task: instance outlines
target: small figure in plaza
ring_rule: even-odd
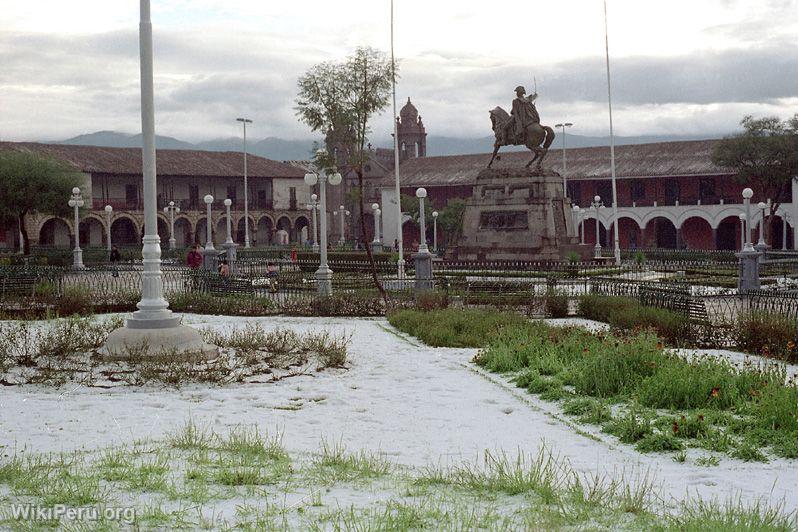
[[[278,267],[274,263],[270,262],[267,265],[267,275],[269,290],[272,293],[276,293],[278,290],[278,280],[279,274]]]
[[[525,145],[534,155],[532,159],[526,166],[527,168],[537,161],[536,167],[538,172],[542,171],[542,163],[555,137],[554,130],[550,127],[540,125],[540,117],[534,103],[538,96],[536,92],[530,96],[526,96],[526,90],[522,85],[515,88],[516,97],[512,104],[512,114],[508,114],[503,108],[497,107],[489,112],[493,130],[495,135],[494,150],[487,168],[490,168],[494,160],[500,160],[498,153],[499,147],[511,145]]]
[[[188,253],[186,258],[186,262],[187,266],[193,269],[199,269],[203,262],[203,257],[198,243],[195,243],[194,245]]]
[[[113,277],[117,277],[119,276],[117,268],[117,264],[121,261],[121,254],[117,246],[113,245],[110,255],[110,260],[112,268],[113,273],[112,274]]]
[[[224,278],[228,278],[230,275],[230,269],[226,259],[225,261],[224,258],[220,263],[218,268],[218,272],[220,276]]]

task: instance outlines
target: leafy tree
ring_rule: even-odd
[[[61,160],[35,153],[12,150],[0,151],[0,216],[7,219],[12,218],[18,222],[22,236],[24,255],[30,254],[29,237],[25,228],[24,219],[27,214],[37,212],[63,216],[69,214],[68,200],[74,187],[81,184],[82,175],[76,168]]]
[[[768,117],[756,119],[748,115],[740,122],[744,129],[742,133],[725,138],[715,148],[712,154],[712,163],[736,170],[736,179],[741,183],[750,184],[752,189],[771,199],[770,214],[774,214],[781,204],[789,195],[793,180],[798,174],[798,113],[790,119],[783,121],[776,117]]]
[[[369,47],[358,47],[353,55],[340,62],[328,61],[313,66],[298,81],[299,94],[296,99],[296,110],[299,118],[315,132],[322,132],[349,147],[347,153],[339,155],[336,161],[327,161],[327,165],[342,164],[352,169],[357,175],[359,211],[361,234],[371,266],[374,281],[384,298],[386,294],[378,280],[370,244],[366,235],[365,208],[363,195],[363,168],[368,158],[367,145],[370,132],[369,123],[372,117],[385,109],[389,102],[395,66],[383,53]]]

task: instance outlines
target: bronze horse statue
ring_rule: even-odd
[[[488,165],[489,169],[495,160],[500,160],[498,153],[500,147],[511,145],[524,145],[535,154],[525,168],[529,168],[537,160],[537,171],[542,171],[542,163],[555,137],[555,131],[550,126],[543,126],[539,123],[531,123],[525,128],[522,140],[514,137],[514,120],[502,107],[497,107],[490,111],[490,116],[495,137],[493,155]]]

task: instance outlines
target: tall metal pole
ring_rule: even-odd
[[[245,118],[237,118],[236,121],[243,123],[243,144],[244,166],[244,210],[245,232],[245,240],[244,244],[245,248],[250,248],[249,220],[248,211],[248,179],[247,156],[247,136],[246,138],[247,124],[252,124],[252,120]]]
[[[155,147],[153,67],[152,28],[150,16],[150,0],[140,0],[140,53],[142,138],[144,225],[143,250],[142,299],[137,305],[139,311],[134,314],[135,319],[150,322],[150,327],[156,320],[163,326],[179,323],[179,318],[174,318],[168,308],[168,304],[163,295],[163,286],[161,268],[161,249],[157,226],[156,152]]]
[[[396,226],[397,230],[398,253],[397,272],[400,279],[405,278],[405,264],[403,250],[402,217],[399,166],[398,116],[397,115],[396,92],[395,53],[394,52],[394,1],[391,0],[391,28],[390,32],[391,42],[391,61],[393,112],[394,126],[394,147],[395,193],[397,212]]]
[[[613,121],[612,116],[611,83],[608,38],[608,31],[607,2],[604,0],[605,36],[606,67],[607,75],[608,99],[610,138],[611,171],[612,185],[612,192],[613,196],[612,200],[614,237],[614,252],[616,265],[620,265],[621,259],[619,237],[618,208],[615,159]]]

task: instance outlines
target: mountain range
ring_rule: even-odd
[[[249,153],[276,160],[305,160],[310,158],[314,144],[313,139],[301,140],[289,140],[273,137],[268,137],[263,139],[248,141],[247,148]],[[427,140],[427,156],[454,155],[491,152],[494,137],[466,138],[428,135]],[[111,131],[100,131],[73,137],[65,140],[47,142],[55,144],[90,145],[113,147],[141,147],[141,134],[130,134]],[[217,151],[242,151],[242,138],[221,138],[193,143],[166,136],[156,135],[156,149],[183,149]],[[670,141],[699,140],[723,137],[723,133],[716,135],[651,135],[615,137],[616,145],[639,144]],[[569,133],[567,137],[566,146],[570,148],[582,147],[609,146],[609,137],[604,137],[573,135]],[[388,137],[373,141],[374,146],[391,148],[393,139]],[[553,148],[561,148],[562,135],[555,138]],[[506,150],[523,150],[523,147],[506,148]]]

